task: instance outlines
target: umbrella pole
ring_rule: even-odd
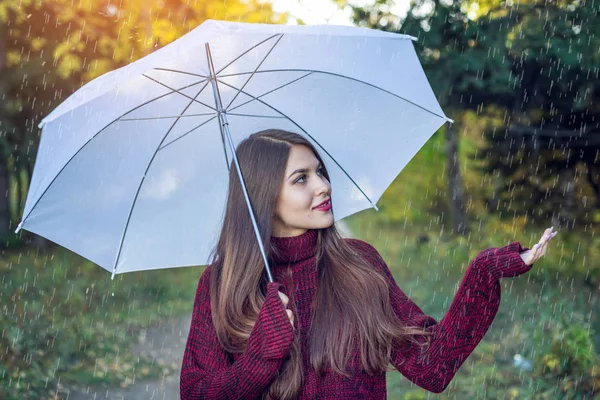
[[[258,243],[265,265],[266,271],[268,276],[269,282],[273,282],[272,275],[264,248],[263,243],[254,214],[246,187],[236,153],[234,144],[230,135],[229,126],[226,115],[226,110],[223,110],[220,96],[218,89],[214,68],[211,57],[209,44],[205,43],[207,54],[210,73],[209,79],[211,83],[218,113],[221,132],[227,139],[233,158],[243,191]]]

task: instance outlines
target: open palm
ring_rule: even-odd
[[[552,227],[545,230],[539,242],[530,249],[524,252],[520,253],[520,255],[523,260],[527,265],[531,265],[545,255],[548,243],[559,231],[554,232],[552,231],[553,227]]]

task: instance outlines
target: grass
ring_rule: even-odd
[[[2,335],[0,339],[2,359],[0,399],[54,398],[61,388],[103,383],[126,386],[136,379],[159,377],[173,372],[178,366],[161,365],[132,354],[129,349],[136,340],[138,331],[164,318],[191,314],[197,280],[203,268],[185,268],[149,271],[117,275],[113,282],[103,269],[65,249],[58,248],[50,254],[34,254],[31,249],[2,255],[1,265],[3,289],[0,294]],[[417,387],[396,371],[388,373],[388,395],[389,399],[538,398],[534,394],[547,391],[549,398],[560,398],[561,384],[549,385],[549,380],[512,367],[513,356],[518,353],[530,360],[537,360],[546,347],[536,336],[549,334],[543,321],[559,320],[561,315],[569,315],[572,321],[581,316],[580,323],[590,323],[590,333],[597,349],[599,342],[597,334],[600,330],[598,296],[573,280],[552,279],[543,271],[564,257],[558,251],[553,251],[524,276],[502,280],[502,302],[495,321],[481,343],[463,365],[445,392],[437,396]],[[348,223],[355,236],[371,243],[378,249],[390,267],[398,284],[424,311],[439,321],[448,307],[469,261],[480,251],[491,245],[497,247],[535,234],[524,231],[512,237],[509,229],[498,229],[492,221],[469,239],[442,233],[441,222],[382,224],[372,217],[373,209],[349,217]],[[567,377],[560,380],[567,386],[575,383]],[[419,246],[416,238],[429,237]],[[491,240],[488,229],[496,232]]]
[[[85,387],[89,384],[103,383],[124,386],[131,384],[136,379],[158,377],[170,373],[179,366],[163,365],[149,358],[140,358],[128,350],[136,342],[139,331],[165,318],[191,314],[196,286],[201,269],[195,268],[150,271],[118,275],[112,281],[108,272],[62,247],[49,254],[35,255],[30,249],[20,252],[4,252],[0,262],[3,289],[0,293],[0,302],[3,306],[0,316],[1,336],[0,399],[32,399],[53,398],[65,387]]]
[[[550,264],[558,262],[561,257],[557,251],[548,251],[547,256],[536,262],[532,271],[519,277],[502,279],[502,300],[496,318],[482,341],[461,367],[447,389],[442,394],[433,394],[418,387],[396,371],[387,373],[387,391],[389,400],[486,398],[495,399],[540,398],[589,398],[572,386],[572,377],[564,376],[561,383],[553,385],[554,376],[544,377],[529,371],[523,371],[513,366],[513,355],[519,354],[539,366],[541,354],[547,351],[543,337],[549,335],[549,328],[542,321],[557,321],[566,315],[567,324],[590,325],[590,338],[597,349],[600,344],[597,334],[600,330],[600,301],[597,293],[571,279],[549,279],[545,271]],[[513,241],[520,241],[526,247],[525,237],[534,236],[536,232],[522,232],[517,236],[502,236],[490,241],[485,234],[471,235],[472,240],[440,234],[441,228],[435,225],[390,226],[374,223],[376,219],[368,214],[376,212],[369,210],[351,217],[348,223],[355,236],[374,245],[386,261],[401,289],[425,312],[439,321],[448,308],[469,262],[482,250],[488,247],[500,247]],[[595,352],[590,358],[597,364],[588,374],[592,381],[599,368]],[[416,238],[425,235],[429,236],[429,242],[418,246]],[[482,226],[482,233],[488,228]]]
[[[0,252],[0,301],[0,399],[57,399],[62,387],[103,383],[126,386],[136,379],[165,376],[178,367],[158,364],[149,359],[139,358],[130,351],[139,331],[165,318],[191,314],[196,286],[202,268],[181,268],[130,273],[116,276],[113,282],[106,270],[60,247],[47,254],[35,254],[31,248]],[[600,308],[598,294],[581,283],[586,274],[597,282],[600,269],[595,262],[600,256],[600,237],[591,232],[559,233],[547,254],[527,275],[502,280],[502,303],[493,324],[480,344],[465,362],[445,392],[437,396],[417,387],[396,371],[388,374],[388,398],[392,400],[488,398],[511,399],[584,399],[591,387],[600,388],[600,369],[595,351],[600,345]],[[485,248],[502,246],[518,239],[525,247],[537,242],[544,228],[532,227],[530,221],[516,218],[507,222],[486,213],[478,199],[486,187],[467,159],[463,172],[465,187],[469,194],[468,212],[471,216],[471,235],[463,238],[448,231],[448,219],[443,132],[439,131],[418,153],[378,203],[381,211],[366,210],[345,219],[356,237],[366,240],[378,249],[390,267],[399,286],[425,312],[440,321],[448,307],[469,261]],[[520,371],[511,364],[516,353],[534,362],[535,371]],[[461,159],[474,148],[472,139],[464,136],[461,140]]]

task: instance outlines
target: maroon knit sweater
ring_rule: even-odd
[[[326,366],[324,376],[318,376],[309,364],[307,332],[309,328],[311,304],[317,285],[317,276],[314,258],[318,231],[310,230],[300,236],[271,239],[282,252],[282,256],[274,259],[271,263],[274,282],[268,283],[265,300],[249,338],[246,352],[229,356],[222,348],[217,339],[211,317],[209,283],[210,265],[201,274],[196,294],[191,325],[181,369],[180,390],[181,399],[258,399],[276,377],[295,335],[300,335],[305,376],[298,399],[386,399],[386,373],[370,376],[363,370],[358,349],[354,351],[347,368],[353,378],[342,377]],[[439,322],[424,313],[397,285],[388,267],[374,247],[359,239],[344,239],[368,259],[374,267],[388,278],[391,303],[398,318],[406,324],[423,327],[434,334],[425,356],[421,354],[417,345],[401,346],[397,343],[393,347],[390,362],[401,374],[417,385],[431,392],[439,393],[445,389],[457,371],[485,335],[497,312],[501,297],[500,277],[514,277],[532,269],[523,261],[518,253],[529,250],[516,241],[502,248],[489,248],[479,253],[470,263],[447,312]],[[295,331],[291,326],[283,304],[278,295],[278,289],[290,298],[288,306],[294,313]]]

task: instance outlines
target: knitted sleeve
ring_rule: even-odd
[[[518,241],[504,247],[487,249],[478,254],[469,265],[460,283],[454,298],[447,312],[439,322],[424,313],[397,285],[387,265],[374,247],[364,242],[371,250],[375,263],[388,280],[390,289],[390,300],[395,313],[406,325],[422,327],[431,333],[429,345],[421,346],[414,343],[404,344],[394,341],[390,361],[394,367],[413,383],[431,392],[438,393],[444,391],[460,367],[483,338],[494,319],[499,307],[501,295],[500,277],[516,276],[527,272],[534,266],[525,264],[518,253],[529,249],[522,247]],[[418,343],[423,344],[427,340],[422,336],[416,338]]]
[[[283,286],[276,282],[268,282],[265,300],[249,338],[246,351],[232,363],[218,341],[212,320],[209,285],[210,265],[200,276],[194,304],[191,325],[183,358],[180,376],[180,396],[182,400],[201,399],[246,399],[257,398],[268,386],[275,377],[284,359],[289,353],[295,334],[278,293]]]

